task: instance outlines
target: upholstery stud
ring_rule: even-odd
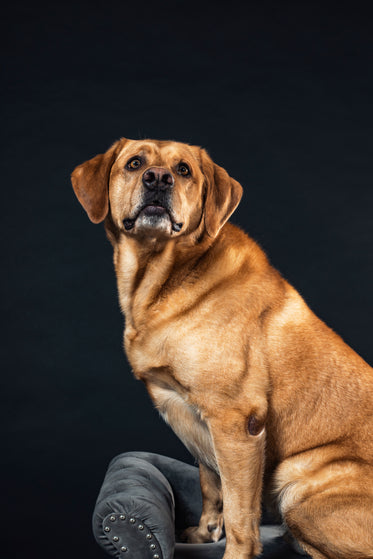
[[[158,554],[154,554],[153,559],[159,559],[159,555]]]
[[[129,520],[131,524],[135,524],[136,520],[136,519],[132,517],[133,518],[129,518],[131,519]]]
[[[111,528],[109,526],[105,526],[104,529],[105,532],[110,532]]]
[[[146,536],[146,537],[148,540],[152,539],[152,536],[149,532]]]
[[[155,544],[151,544],[150,547],[151,550],[155,550],[156,546]]]
[[[120,548],[121,552],[127,552],[128,551],[127,547],[123,546]]]
[[[123,521],[124,520],[126,519],[126,516],[123,514],[122,513],[119,517],[119,519]]]
[[[138,528],[140,531],[144,530],[144,527],[141,523],[138,527]]]
[[[118,536],[114,536],[113,539],[114,542],[118,542],[119,541],[119,537]]]
[[[113,522],[117,519],[116,518],[113,514],[111,517],[110,515],[110,521]]]

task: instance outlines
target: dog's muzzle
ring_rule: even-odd
[[[146,170],[142,177],[142,182],[144,187],[143,196],[143,202],[137,214],[134,218],[128,218],[123,220],[124,228],[128,231],[134,228],[137,221],[139,221],[140,228],[155,229],[166,229],[166,223],[171,224],[171,230],[175,232],[181,231],[184,223],[177,223],[172,215],[171,206],[171,192],[174,185],[174,178],[168,170],[160,167],[153,167]]]
[[[174,185],[174,178],[172,174],[166,169],[161,167],[151,167],[145,171],[142,177],[142,181],[145,188],[153,192],[163,192],[173,187]]]

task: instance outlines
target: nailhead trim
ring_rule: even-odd
[[[109,521],[114,524],[118,519],[122,523],[126,521],[135,528],[137,528],[139,532],[144,532],[146,526],[141,523],[137,524],[137,519],[132,516],[127,518],[126,514],[122,513],[117,515],[114,513],[107,517],[105,522]],[[154,543],[149,543],[149,550],[156,553],[152,554],[152,559],[161,559],[161,555],[156,551],[161,551],[158,547],[158,543],[156,539]],[[145,538],[149,541],[153,539],[153,535],[147,529],[144,534]],[[119,548],[122,553],[126,553],[131,550],[124,544]],[[103,530],[107,535],[113,529],[105,523]],[[114,534],[111,541],[117,543],[120,541],[120,537]],[[115,526],[113,526],[113,527],[115,531]]]

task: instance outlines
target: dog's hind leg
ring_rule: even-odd
[[[373,494],[356,494],[352,486],[351,491],[346,490],[349,486],[349,481],[346,477],[346,486],[343,492],[328,490],[309,496],[304,495],[303,499],[292,507],[285,513],[284,518],[287,525],[304,550],[314,559],[373,559]]]

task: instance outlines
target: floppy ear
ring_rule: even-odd
[[[93,223],[98,223],[104,220],[107,215],[109,209],[108,190],[109,179],[111,168],[119,152],[123,146],[126,140],[122,139],[114,143],[104,154],[100,154],[76,167],[71,176],[72,186],[79,201],[87,212],[88,216]]]
[[[205,210],[204,214],[207,233],[212,237],[215,237],[239,204],[243,191],[242,186],[237,181],[230,177],[226,171],[221,167],[214,163],[205,150],[201,149],[202,170],[205,176],[206,183],[205,204]]]

